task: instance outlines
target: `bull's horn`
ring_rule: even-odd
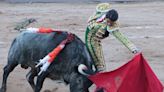
[[[82,74],[83,75],[88,76],[90,75],[86,73],[85,70],[88,70],[87,66],[83,64],[80,64],[78,67],[78,72]]]
[[[82,74],[83,75],[87,76],[92,75],[96,73],[96,70],[95,72],[93,68],[93,70],[89,68],[85,65],[84,64],[80,64],[78,67],[78,72]]]

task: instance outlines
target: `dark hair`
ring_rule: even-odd
[[[118,12],[116,10],[112,9],[108,11],[106,15],[106,18],[110,19],[112,21],[116,21],[118,18]]]

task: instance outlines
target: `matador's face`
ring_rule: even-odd
[[[106,18],[107,25],[112,26],[113,25],[115,21],[111,21],[110,19]]]

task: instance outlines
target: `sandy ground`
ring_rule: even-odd
[[[7,62],[7,56],[8,50],[13,39],[15,37],[20,33],[13,30],[16,24],[23,19],[28,18],[37,18],[38,22],[31,24],[30,27],[49,27],[66,31],[72,32],[76,34],[84,41],[84,35],[86,26],[86,22],[88,18],[95,10],[96,4],[59,4],[55,3],[51,4],[50,3],[42,4],[41,3],[35,4],[8,4],[0,2],[0,61],[0,84],[2,81],[3,68]],[[111,8],[117,9],[120,15],[119,21],[120,23],[120,30],[132,40],[142,51],[144,56],[149,62],[148,62],[155,73],[162,83],[164,84],[164,38],[164,2],[150,2],[148,3],[131,3],[113,4]],[[108,71],[114,70],[124,64],[133,57],[133,54],[111,35],[107,39],[103,40],[103,48],[106,62]],[[7,88],[7,92],[33,92],[30,86],[27,82],[25,77],[28,70],[21,69],[19,65],[10,75],[8,79]],[[68,91],[68,87],[63,84],[58,84],[50,79],[46,79],[43,87],[42,92],[47,89],[53,92],[64,92]],[[91,87],[91,91],[92,89],[94,87]]]

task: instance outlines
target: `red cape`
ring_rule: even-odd
[[[158,79],[150,67],[147,62],[144,58],[141,53],[139,54],[138,54],[131,60],[127,63],[121,67],[113,71],[109,72],[102,73],[98,73],[94,75],[89,76],[89,79],[94,82],[97,86],[97,87],[101,87],[105,89],[106,91],[107,92],[163,92],[163,86]]]

